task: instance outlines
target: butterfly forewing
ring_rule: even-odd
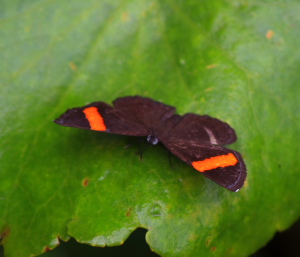
[[[137,136],[147,136],[153,133],[155,125],[156,127],[161,122],[171,117],[175,113],[175,108],[161,103],[148,98],[144,98],[137,96],[133,97],[128,97],[120,98],[114,101],[112,106],[109,105],[103,102],[95,102],[82,107],[70,109],[65,113],[55,120],[56,123],[61,125],[86,129],[108,132],[122,135]]]
[[[119,98],[113,102],[114,107],[114,111],[118,113],[120,117],[125,117],[126,120],[130,120],[142,124],[146,127],[152,130],[166,120],[173,116],[175,112],[175,108],[153,100],[149,98],[145,98],[137,96],[132,97],[127,97]]]

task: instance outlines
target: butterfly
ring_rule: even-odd
[[[112,106],[104,102],[95,102],[85,106],[76,108],[69,109],[57,119],[53,121],[60,125],[130,136],[146,137],[148,142],[153,145],[161,143],[172,153],[183,161],[190,165],[205,176],[226,189],[237,192],[243,185],[247,175],[245,164],[240,153],[222,146],[234,143],[237,139],[234,129],[224,122],[206,115],[200,115],[189,113],[182,116],[175,113],[176,108],[162,103],[149,98],[138,96],[129,96],[116,99]]]

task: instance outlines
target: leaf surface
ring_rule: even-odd
[[[0,221],[1,237],[7,257],[37,255],[56,246],[59,238],[67,241],[71,235],[78,241],[100,246],[120,245],[138,226],[148,229],[146,239],[152,250],[163,256],[246,256],[254,252],[269,240],[277,230],[287,229],[300,215],[299,149],[300,121],[299,106],[300,55],[298,34],[300,5],[298,1],[174,1],[37,1],[16,1],[2,1],[0,13],[1,62],[0,85],[1,128],[0,139]],[[175,157],[170,158],[163,147],[151,147],[146,150],[141,161],[136,153],[141,144],[126,137],[57,126],[52,121],[67,109],[96,101],[110,102],[119,97],[129,95],[143,95],[176,107],[180,115],[188,112],[211,115],[227,122],[236,130],[238,141],[230,147],[242,153],[248,169],[247,183],[238,193],[232,193],[210,181]],[[129,141],[130,147],[124,150]]]

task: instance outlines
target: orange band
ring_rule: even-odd
[[[234,154],[230,153],[226,155],[221,155],[205,159],[205,160],[200,161],[196,161],[192,163],[192,166],[197,170],[201,172],[206,172],[204,171],[215,169],[220,167],[235,166],[238,161]]]
[[[105,126],[103,118],[96,107],[90,107],[83,110],[92,130],[103,131],[107,130],[106,129],[106,126]]]

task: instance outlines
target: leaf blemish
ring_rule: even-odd
[[[129,19],[129,17],[128,12],[123,12],[122,15],[122,20],[123,22],[127,22]]]
[[[151,211],[151,215],[157,217],[157,216],[161,216],[162,214],[162,207],[159,203],[155,203],[152,207]]]
[[[89,180],[89,178],[85,178],[82,182],[82,185],[85,187],[87,187],[89,183],[90,178]]]
[[[0,240],[1,244],[2,242],[5,238],[9,236],[10,232],[10,228],[8,227],[6,227],[1,231],[0,236]]]
[[[274,31],[272,30],[268,30],[266,34],[266,37],[267,39],[271,39],[274,35]]]
[[[77,71],[77,67],[75,63],[71,62],[69,62],[69,66],[70,68],[73,72]]]
[[[214,245],[212,248],[211,246],[211,251],[215,251],[216,249],[216,247]]]
[[[100,181],[105,179],[110,172],[111,171],[105,171],[104,175],[98,178],[99,181],[100,179]]]
[[[51,250],[50,247],[46,246],[43,250],[43,252],[47,252]]]
[[[126,215],[127,217],[131,216],[132,208],[131,207],[127,210]]]
[[[206,241],[206,245],[209,246],[211,242],[211,239],[209,239]]]
[[[206,69],[210,69],[214,68],[218,66],[218,64],[210,64],[212,65],[208,65],[207,64]]]

